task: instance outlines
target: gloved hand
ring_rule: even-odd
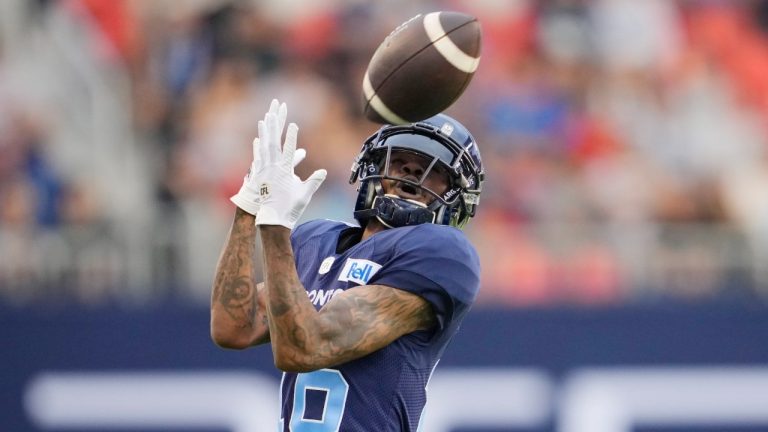
[[[326,178],[327,172],[321,169],[314,172],[306,181],[302,181],[294,172],[298,126],[294,123],[289,124],[286,133],[285,142],[281,150],[281,139],[287,111],[285,104],[281,104],[276,112],[271,107],[264,120],[259,122],[258,165],[251,175],[260,199],[261,206],[256,216],[256,225],[279,225],[292,229],[310,201],[312,196]],[[278,101],[273,101],[273,107]]]
[[[231,197],[230,200],[241,209],[255,216],[258,212],[261,205],[261,198],[254,174],[260,170],[261,166],[260,150],[259,149],[260,138],[256,137],[253,141],[252,145],[253,151],[253,160],[248,172],[238,193]],[[287,108],[285,104],[280,105],[275,98],[271,104],[268,112],[277,116],[278,124],[279,129],[282,131],[287,115]],[[297,149],[294,154],[292,164],[294,168],[306,157],[306,151],[303,149]]]

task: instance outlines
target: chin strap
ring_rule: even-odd
[[[435,217],[435,213],[423,204],[415,201],[408,200],[392,195],[376,196],[371,209],[354,211],[355,218],[366,220],[375,217],[383,224],[389,228],[416,225],[427,223],[434,223]]]

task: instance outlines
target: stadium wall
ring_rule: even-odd
[[[476,309],[471,312],[430,382],[426,431],[443,432],[553,431],[564,432],[668,432],[725,430],[743,432],[768,431],[768,310],[765,306],[677,305],[610,308],[557,308],[502,310]],[[279,375],[273,367],[268,346],[240,352],[218,349],[208,337],[208,310],[175,306],[129,311],[122,309],[0,309],[0,334],[3,345],[0,378],[1,429],[10,431],[77,430],[156,432],[247,431],[275,430]]]

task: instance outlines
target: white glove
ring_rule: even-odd
[[[258,189],[259,185],[256,183],[254,174],[261,168],[261,162],[259,150],[259,136],[253,140],[252,146],[253,150],[253,160],[249,170],[238,193],[231,197],[230,200],[241,209],[254,216],[258,213],[261,203],[261,197]],[[278,121],[278,126],[282,131],[287,115],[287,108],[285,104],[281,104],[275,99],[271,104],[268,113],[276,114]],[[294,154],[292,164],[294,168],[306,157],[306,151],[303,149],[297,149]]]
[[[252,177],[260,198],[261,207],[256,215],[256,225],[279,225],[292,229],[309,203],[312,196],[326,178],[327,172],[323,169],[315,171],[305,182],[293,173],[298,127],[294,122],[288,125],[284,145],[281,150],[281,140],[287,107],[283,103],[276,114],[271,108],[263,121],[259,121],[259,142],[258,147],[259,163]]]

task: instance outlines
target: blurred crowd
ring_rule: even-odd
[[[0,8],[0,117],[0,299],[16,304],[173,301],[207,302],[213,270],[235,209],[228,199],[239,188],[250,161],[257,122],[274,96],[287,102],[290,120],[299,123],[299,145],[308,149],[308,159],[297,169],[302,177],[322,166],[330,174],[304,216],[352,221],[355,190],[348,182],[351,163],[364,139],[379,127],[361,117],[361,81],[368,59],[387,33],[411,16],[436,10],[458,10],[478,16],[483,29],[483,50],[479,70],[463,97],[447,111],[469,127],[480,145],[487,173],[479,213],[466,230],[480,252],[483,271],[481,305],[609,304],[654,301],[750,301],[766,298],[768,287],[768,1],[567,0],[450,0],[377,2],[360,0],[7,0]]]

